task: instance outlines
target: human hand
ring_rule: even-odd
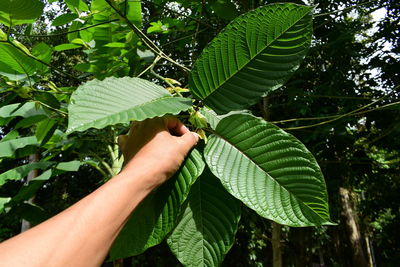
[[[154,188],[164,182],[178,170],[188,152],[197,143],[199,138],[197,134],[189,131],[177,118],[167,116],[167,117],[148,119],[141,122],[133,122],[128,136],[120,136],[118,141],[123,153],[126,165],[123,171],[126,172],[135,171],[139,168],[151,174],[145,177],[152,177],[148,184]]]

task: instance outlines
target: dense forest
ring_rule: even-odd
[[[144,0],[140,1],[122,0],[1,0],[0,9],[0,241],[6,240],[62,211],[109,180],[121,167],[116,136],[127,132],[129,125],[122,124],[66,134],[68,123],[68,107],[72,93],[82,84],[93,79],[103,80],[108,77],[139,77],[173,90],[187,93],[188,72],[205,47],[233,20],[249,11],[278,1],[246,0],[210,0],[188,1]],[[336,225],[309,227],[290,227],[267,220],[245,205],[241,205],[241,217],[233,246],[225,256],[221,266],[397,266],[400,259],[400,121],[400,3],[395,0],[327,0],[303,1],[288,1],[313,7],[313,35],[310,49],[299,68],[282,87],[268,94],[250,108],[252,113],[280,127],[300,140],[315,157],[325,178],[331,219]],[[105,262],[104,266],[181,266],[164,241],[136,256]]]

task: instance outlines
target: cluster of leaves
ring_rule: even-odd
[[[338,186],[352,187],[363,192],[362,215],[365,234],[376,239],[378,261],[396,261],[396,231],[398,223],[396,193],[399,184],[396,179],[398,152],[398,109],[391,104],[398,95],[391,89],[398,84],[398,44],[395,25],[397,10],[395,1],[377,1],[350,8],[359,1],[321,1],[315,11],[328,16],[316,16],[314,28],[315,40],[304,65],[284,87],[276,88],[286,80],[267,72],[262,81],[243,72],[233,78],[234,82],[223,82],[248,55],[258,54],[250,49],[232,54],[230,64],[221,64],[221,54],[212,54],[218,47],[240,38],[235,35],[215,42],[199,57],[204,46],[231,20],[240,14],[262,5],[268,1],[230,1],[226,0],[204,1],[139,1],[71,0],[46,2],[47,15],[40,17],[44,7],[40,1],[8,0],[0,8],[0,78],[1,168],[3,183],[0,188],[1,224],[24,217],[35,224],[48,216],[43,214],[44,210],[58,211],[91,190],[101,179],[106,180],[119,170],[121,163],[115,141],[116,136],[127,129],[129,118],[142,119],[167,113],[177,114],[183,109],[183,117],[189,116],[195,130],[204,129],[210,138],[205,150],[206,162],[210,165],[232,160],[211,156],[220,148],[234,142],[246,143],[251,141],[229,140],[221,142],[221,134],[230,136],[226,130],[216,126],[221,117],[201,105],[205,104],[221,114],[234,109],[246,108],[257,101],[265,93],[258,83],[267,83],[271,91],[258,107],[252,107],[252,112],[285,127],[306,144],[321,164],[330,189],[334,218],[339,218],[340,209],[336,196]],[[206,166],[201,158],[204,149],[201,145],[192,154],[179,174],[168,184],[146,200],[142,206],[156,206],[152,212],[138,211],[134,217],[147,216],[151,222],[138,220],[146,230],[139,241],[132,238],[132,220],[125,228],[113,250],[114,258],[137,254],[158,243],[183,218],[198,222],[204,217],[199,212],[199,199],[209,203],[208,198],[214,194],[231,198],[226,189],[263,216],[274,219],[264,208],[241,192],[241,187],[231,189],[232,180],[224,174],[229,167],[214,170]],[[242,205],[242,219],[238,222],[237,200],[230,204],[232,227],[220,247],[225,250],[212,259],[219,263],[232,244],[236,225],[240,224],[235,246],[230,256],[235,265],[241,254],[245,264],[267,261],[268,225],[251,210]],[[288,243],[285,253],[293,254],[293,247],[298,255],[318,254],[321,249],[330,261],[350,265],[351,249],[346,249],[347,233],[341,228],[317,228],[314,241],[304,236],[315,231],[310,229],[287,230],[282,238]],[[91,116],[87,130],[79,127],[86,107],[97,106],[83,104],[80,112],[70,116],[79,132],[67,135],[67,110],[72,93],[77,104],[86,96],[81,92],[96,91],[102,87],[108,89],[104,97],[116,100],[115,105],[103,101],[101,106],[111,112],[119,109],[130,99],[129,114],[115,114],[96,123]],[[224,119],[226,129],[238,130],[230,125],[241,119],[250,121],[264,130],[275,130],[274,126],[254,117],[240,113]],[[372,25],[365,17],[382,5],[386,7],[388,16],[379,23],[380,31],[371,37],[367,34]],[[76,85],[95,79],[110,77],[142,77],[152,81],[158,80],[169,87],[170,95],[166,90],[142,80],[124,78],[88,82],[76,91]],[[23,185],[30,170],[43,168],[42,175]],[[161,216],[164,210],[160,202],[176,206],[168,220]],[[145,83],[155,91],[154,95],[143,94],[135,85]],[[156,97],[162,105],[148,105],[142,114],[141,101],[145,102]],[[172,235],[168,242],[175,251],[183,251]],[[32,154],[41,155],[38,163],[29,163],[26,157]],[[7,227],[1,227],[2,239],[12,234]],[[305,117],[314,123],[305,127],[303,118],[285,121],[294,117]],[[49,204],[49,194],[57,195],[62,200]],[[392,42],[391,53],[384,51],[385,40]],[[215,185],[216,191],[206,195],[202,189]],[[363,107],[377,108],[378,104],[390,106],[370,112]],[[372,77],[371,68],[379,68],[379,79]],[[187,81],[187,69],[182,64],[191,66],[196,61]],[[24,203],[36,193],[36,204]],[[236,84],[244,88],[252,86],[247,92],[234,89]],[[138,90],[135,98],[127,91],[127,87]],[[231,26],[240,33],[245,24]],[[298,260],[287,257],[287,261],[299,266]],[[345,16],[351,10],[358,12],[358,16]],[[315,130],[321,118],[330,116]],[[189,84],[190,92],[177,83]],[[219,177],[227,189],[221,187],[215,175]],[[284,71],[299,65],[300,61],[291,67],[289,62]],[[188,181],[176,187],[173,181]],[[182,194],[170,194],[177,189],[184,190]],[[343,7],[345,12],[329,14]],[[193,109],[190,94],[196,98]],[[239,92],[243,97],[233,95],[228,92]],[[381,100],[370,105],[371,98]],[[75,181],[73,186],[67,185],[67,180]],[[181,260],[192,255],[182,253]],[[280,132],[279,138],[291,136]],[[256,60],[251,68],[259,68]],[[233,48],[240,50],[245,46],[239,45]],[[110,92],[117,87],[118,95]],[[87,178],[96,176],[97,170],[101,178]],[[152,227],[162,222],[162,228]],[[189,224],[186,230],[192,235],[191,229]],[[359,42],[360,33],[366,33]],[[193,238],[203,240],[204,235]],[[88,129],[94,126],[102,130]],[[342,244],[340,248],[331,244]],[[364,65],[365,58],[371,59]]]

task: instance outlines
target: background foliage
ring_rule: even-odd
[[[138,76],[152,80],[164,86],[170,86],[173,78],[184,86],[188,84],[185,67],[190,68],[205,46],[233,18],[254,8],[275,1],[239,0],[189,1],[128,1],[115,1],[126,14],[130,22],[141,29],[150,40],[139,38],[140,34],[133,34],[127,22],[122,21],[104,0],[51,1],[42,3],[36,0],[28,8],[32,17],[27,21],[5,16],[0,8],[0,135],[0,185],[0,240],[6,239],[20,232],[22,218],[34,225],[64,209],[109,179],[118,167],[116,163],[115,135],[127,129],[123,126],[64,136],[67,126],[66,108],[71,94],[81,82],[95,78]],[[309,266],[313,263],[332,266],[348,266],[374,264],[381,266],[395,266],[400,259],[400,210],[398,195],[400,185],[399,96],[399,5],[395,0],[357,1],[325,1],[315,1],[314,36],[312,47],[301,67],[284,87],[270,94],[251,108],[254,112],[285,129],[302,141],[316,157],[326,178],[332,217],[339,226],[314,228],[283,228],[281,237],[285,266]],[[271,238],[272,230],[270,223],[242,206],[242,216],[235,244],[222,264],[228,266],[269,266],[272,260]],[[178,264],[163,243],[138,257],[126,260],[126,266],[166,266]],[[37,169],[51,170],[38,174],[27,186],[26,177],[33,165]],[[359,236],[357,240],[350,238],[355,229]],[[378,19],[372,15],[379,11],[383,16]],[[356,228],[351,227],[352,218],[356,223]],[[26,201],[34,196],[34,201]]]

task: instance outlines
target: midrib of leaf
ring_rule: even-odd
[[[251,56],[250,60],[231,75],[224,81],[219,85],[209,94],[203,99],[201,100],[204,101],[214,93],[222,86],[225,84],[233,77],[239,72],[243,69],[249,64],[253,61],[253,59],[263,52],[264,50],[268,48],[278,39],[288,31],[294,26],[307,15],[309,14],[309,11],[306,13],[297,20],[285,30],[277,37],[275,39],[271,40],[271,42],[266,44],[264,48],[263,48],[257,53],[252,57]],[[235,60],[237,60],[236,57],[235,55]],[[240,65],[236,63],[238,66]]]
[[[225,141],[233,147],[239,151],[260,170],[265,173],[273,180],[282,188],[292,196],[299,202],[303,204],[305,206],[315,214],[319,217],[326,221],[328,219],[321,217],[321,215],[317,213],[310,207],[301,200],[294,194],[284,186],[277,180],[265,170],[262,168],[252,159],[244,152],[228,140],[214,131],[215,130],[211,130],[212,133],[216,136],[220,138]]]

